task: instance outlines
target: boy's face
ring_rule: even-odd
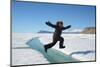
[[[59,23],[59,27],[63,27],[63,24]]]

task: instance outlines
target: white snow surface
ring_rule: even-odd
[[[47,59],[39,52],[28,47],[30,46],[26,45],[26,42],[32,38],[37,37],[39,37],[40,41],[45,45],[52,42],[52,35],[54,34],[50,33],[52,34],[47,33],[41,34],[43,33],[39,34],[41,33],[13,33],[12,36],[12,65],[20,65],[35,64],[42,64],[49,63],[49,61],[47,61]],[[81,53],[77,54],[74,54],[71,56],[81,61],[91,61],[95,60],[95,39],[95,34],[62,34],[62,36],[64,39],[64,45],[67,47],[63,49],[59,49],[59,42],[56,42],[58,43],[54,45],[56,46],[52,47],[52,48],[56,49],[68,55],[70,55],[72,53],[77,52],[75,53],[79,52],[94,51],[94,52],[92,52],[85,54]],[[19,47],[23,47],[22,49],[18,49]]]
[[[83,52],[90,51],[94,51],[94,52],[92,52],[85,54],[79,53],[81,54],[74,54],[71,56],[82,61],[91,61],[95,60],[95,40],[95,34],[63,34],[62,36],[64,39],[64,46],[65,46],[67,47],[63,49],[59,49],[59,42],[57,42],[57,43],[53,48],[58,50],[68,55],[69,55],[74,52]],[[51,42],[52,42],[52,34],[40,34],[41,38],[40,36],[40,41],[45,44],[47,44]]]
[[[26,42],[32,38],[35,37],[38,37],[36,35],[34,36],[34,34],[26,33],[13,33],[12,36],[12,65],[24,65],[37,64],[45,64],[50,62],[48,61],[47,60],[40,52],[39,52],[30,48],[28,47],[30,46],[26,45]]]

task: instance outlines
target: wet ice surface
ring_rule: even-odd
[[[40,34],[24,33],[13,33],[12,38],[12,65],[20,65],[35,64],[42,64],[49,63],[49,61],[47,61],[47,59],[39,52],[28,47],[30,46],[26,45],[26,42],[32,38],[37,37],[39,37],[40,40],[44,45],[49,43],[52,42],[52,34]],[[68,55],[72,55],[71,56],[82,61],[90,61],[95,60],[95,35],[93,34],[63,34],[62,37],[64,37],[64,45],[67,47],[63,49],[59,49],[59,41],[53,48],[58,50]]]

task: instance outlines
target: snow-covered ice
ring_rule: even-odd
[[[12,60],[13,58],[12,65],[24,65],[35,64],[39,64],[50,63],[46,60],[48,59],[45,59],[43,55],[39,52],[35,50],[29,49],[12,49],[12,55],[13,53]],[[41,59],[42,59],[42,60],[41,61]]]
[[[24,65],[29,64],[40,64],[49,63],[51,62],[47,61],[47,59],[39,52],[28,47],[30,46],[26,45],[26,42],[32,38],[37,37],[39,37],[40,40],[44,45],[49,43],[52,42],[52,35],[54,34],[50,34],[46,33],[44,34],[34,33],[13,33],[12,36],[12,65],[22,65],[26,64]],[[64,37],[64,45],[67,47],[63,49],[59,49],[59,42],[57,42],[57,43],[53,48],[58,50],[68,55],[70,55],[75,58],[80,60],[81,61],[91,61],[95,60],[95,34],[62,34],[62,37]]]
[[[67,47],[63,49],[59,49],[59,42],[57,42],[57,44],[52,48],[54,48],[65,53],[65,54],[69,55],[73,53],[72,57],[73,55],[73,57],[78,59],[82,61],[91,61],[95,60],[95,34],[63,34],[62,37],[64,37],[64,45]],[[52,42],[52,33],[51,35],[49,34],[41,34],[40,33],[41,37],[40,39],[42,43],[47,44],[51,42]],[[81,53],[78,53],[79,52]],[[85,53],[87,54],[84,54]]]
[[[42,64],[49,63],[49,61],[47,61],[47,59],[39,52],[30,48],[28,47],[30,46],[26,45],[26,42],[32,38],[37,36],[36,35],[34,36],[33,34],[27,33],[13,33],[12,36],[12,65],[23,65],[36,64]]]

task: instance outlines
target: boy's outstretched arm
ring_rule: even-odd
[[[48,21],[49,22],[46,22],[47,25],[53,28],[55,28],[57,26],[53,24]]]
[[[64,30],[71,28],[71,25],[67,25],[69,26],[63,27],[63,31]]]

